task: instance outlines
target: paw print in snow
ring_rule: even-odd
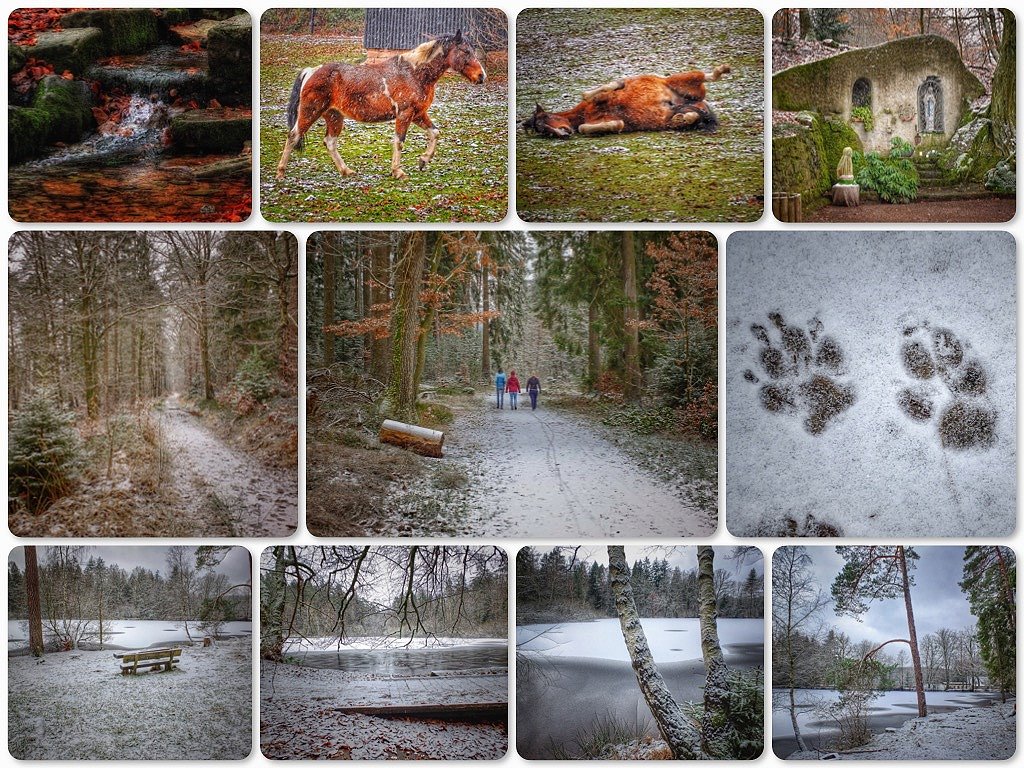
[[[994,442],[997,412],[987,401],[988,376],[981,362],[970,354],[969,348],[948,328],[930,328],[927,321],[903,328],[904,340],[900,352],[905,371],[920,383],[901,389],[897,396],[897,403],[906,416],[917,422],[931,422],[936,415],[940,440],[943,447],[957,449],[991,446]],[[946,402],[940,408],[939,397]]]
[[[823,334],[823,327],[819,318],[813,318],[805,329],[788,323],[775,311],[767,316],[777,333],[770,332],[768,327],[758,324],[751,325],[751,332],[761,345],[757,358],[760,369],[769,381],[762,384],[759,391],[760,404],[771,413],[804,414],[804,429],[813,435],[820,435],[832,420],[848,409],[855,399],[853,386],[839,382],[834,378],[845,372],[845,358],[842,348],[832,336]],[[761,385],[761,378],[748,368],[743,374],[746,381]]]

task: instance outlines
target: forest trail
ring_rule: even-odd
[[[296,528],[298,498],[297,477],[289,477],[286,472],[269,468],[234,448],[212,433],[191,414],[175,395],[165,399],[163,411],[158,411],[164,441],[174,464],[173,482],[185,505],[184,513],[196,523],[191,535],[254,536],[288,536]]]
[[[463,415],[445,446],[447,454],[463,463],[472,462],[485,504],[471,528],[480,535],[545,537],[580,536],[711,535],[715,529],[715,515],[689,505],[668,485],[647,474],[630,456],[573,414],[545,408],[542,399],[536,411],[531,411],[528,397],[521,394],[519,410],[510,410],[506,396],[505,409],[497,409],[493,393],[473,403],[479,408]]]

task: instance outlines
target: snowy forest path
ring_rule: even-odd
[[[214,435],[175,395],[164,400],[162,410],[157,410],[164,442],[174,465],[173,482],[184,503],[183,513],[194,523],[189,535],[242,536],[288,536],[297,526],[298,478],[284,471],[267,467]]]
[[[710,535],[715,529],[715,516],[682,500],[670,486],[644,471],[637,461],[573,413],[543,407],[543,398],[535,411],[530,409],[529,398],[521,394],[518,410],[511,410],[507,396],[504,409],[497,409],[494,393],[474,401],[475,410],[462,416],[445,445],[447,454],[482,471],[480,481],[486,488],[480,520],[473,521],[472,529],[481,535],[547,537],[565,536],[656,535]]]

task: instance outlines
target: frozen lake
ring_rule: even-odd
[[[603,619],[594,621],[517,626],[517,749],[526,759],[550,759],[558,746],[575,755],[575,737],[579,731],[591,731],[597,719],[610,716],[624,722],[653,724],[633,673],[617,619]],[[700,647],[699,620],[695,619],[643,619],[642,623],[658,667],[678,701],[701,700],[704,671]],[[763,667],[763,622],[759,619],[719,619],[719,634],[728,665],[739,670]]]
[[[113,620],[105,623],[110,630],[104,633],[104,648],[117,649],[136,649],[162,646],[169,643],[188,642],[188,637],[183,622],[144,620]],[[8,653],[27,650],[28,644],[27,620],[8,620]],[[239,622],[224,622],[220,627],[218,638],[252,636],[252,622]],[[205,635],[198,627],[198,622],[189,622],[189,631],[194,639],[201,638]],[[82,642],[82,647],[98,646],[98,636],[92,635]],[[52,636],[48,631],[44,620],[44,637],[48,639]]]
[[[492,643],[421,648],[384,648],[373,650],[354,648],[326,651],[307,651],[289,652],[287,656],[294,657],[301,666],[398,677],[423,675],[438,671],[457,671],[482,668],[508,668],[508,643],[496,641]]]
[[[819,709],[838,700],[839,692],[830,690],[797,690],[798,722],[808,747],[827,749],[838,730],[834,722]],[[876,734],[888,727],[898,727],[906,721],[917,717],[916,691],[887,691],[870,704],[868,721],[869,727]],[[955,691],[946,692],[928,691],[925,696],[929,713],[937,713],[978,706],[988,706],[1000,700],[999,693]],[[789,710],[779,708],[772,711],[772,747],[777,756],[784,758],[797,749]],[[774,706],[783,707],[788,699],[785,689],[773,689]]]

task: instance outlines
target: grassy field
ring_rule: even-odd
[[[358,174],[343,179],[335,168],[323,144],[324,129],[322,121],[309,132],[304,153],[293,153],[284,180],[276,181],[275,172],[287,132],[285,112],[292,83],[301,68],[333,61],[360,63],[365,56],[359,39],[298,36],[265,36],[261,38],[260,131],[261,213],[272,222],[498,222],[506,216],[508,205],[508,98],[507,73],[489,69],[486,85],[475,85],[450,72],[439,82],[430,115],[441,133],[435,158],[426,170],[418,172],[416,160],[426,144],[425,134],[414,126],[409,131],[403,154],[403,168],[411,175],[405,181],[394,180],[389,173],[393,123],[365,124],[348,121],[339,143],[339,153]]]
[[[536,222],[608,221],[696,222],[703,221],[755,221],[762,215],[764,163],[764,61],[763,20],[759,11],[748,9],[530,9],[517,18],[517,121],[521,123],[539,102],[551,112],[574,107],[583,91],[622,76],[650,73],[663,75],[697,69],[709,72],[718,64],[730,64],[733,73],[708,86],[708,100],[721,122],[716,133],[668,131],[558,140],[540,138],[519,128],[516,135],[517,209],[521,219]]]

